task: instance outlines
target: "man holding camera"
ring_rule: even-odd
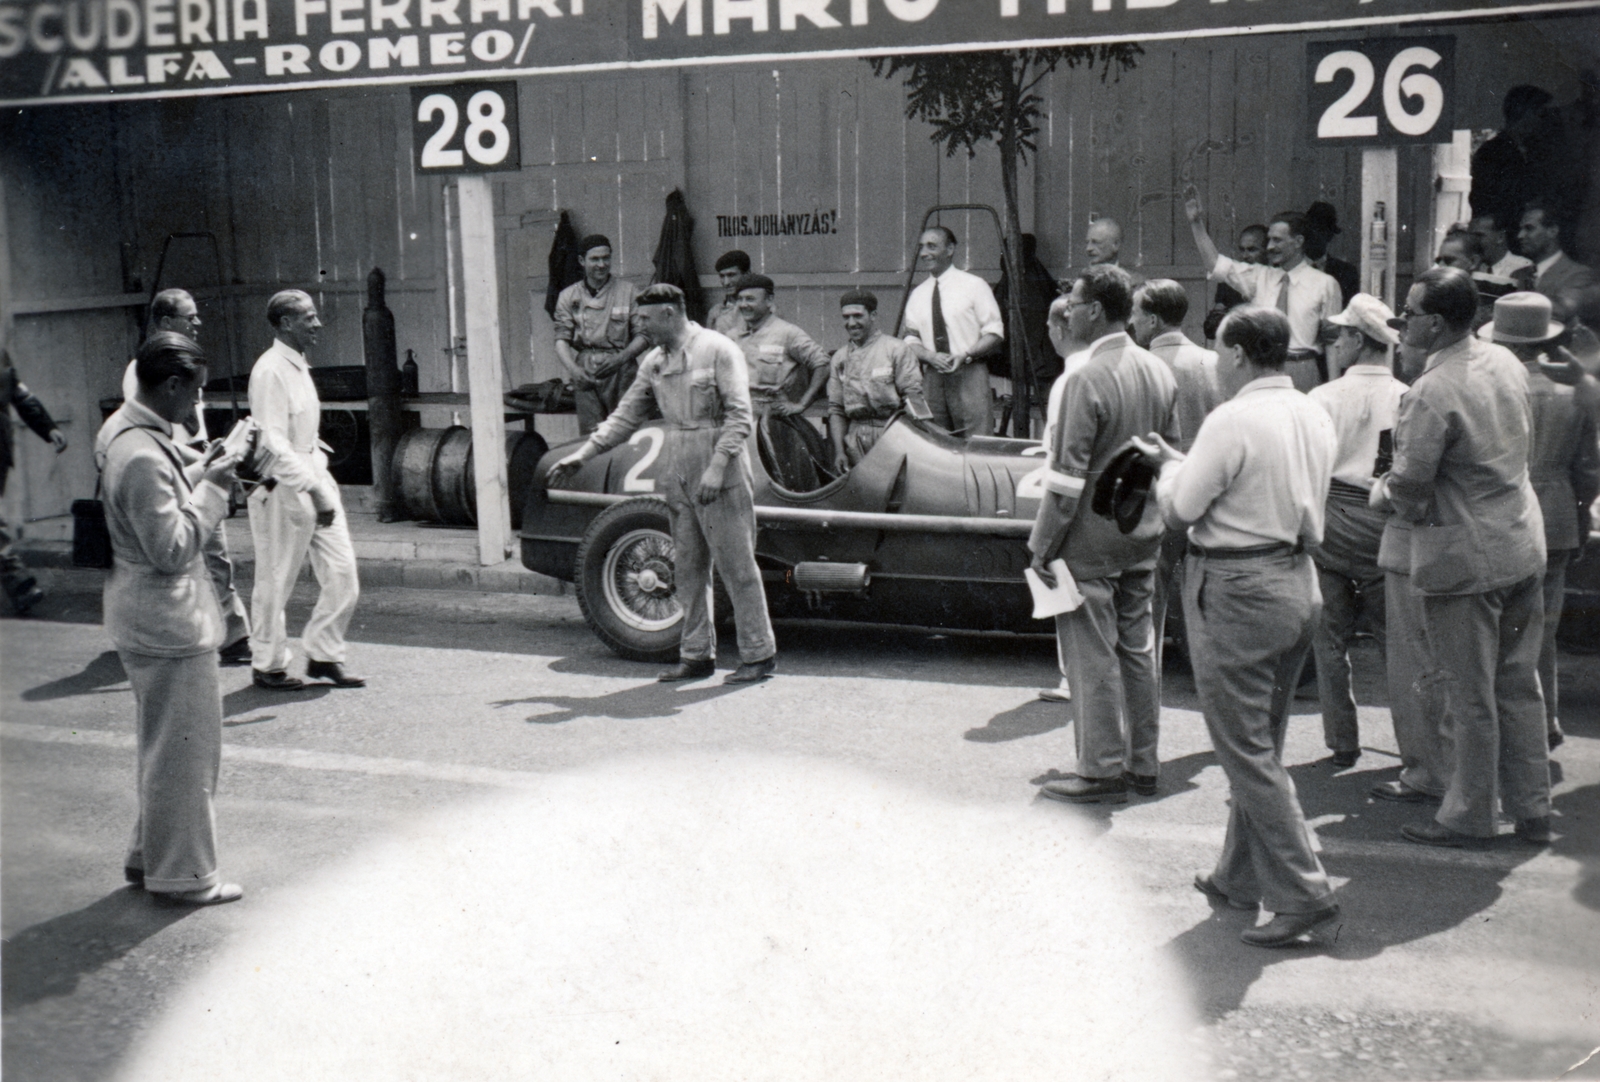
[[[302,638],[307,657],[306,677],[342,687],[364,687],[365,681],[344,671],[345,635],[359,596],[357,565],[337,484],[328,471],[325,449],[319,440],[320,403],[305,353],[316,342],[321,323],[312,297],[300,290],[284,290],[270,298],[266,316],[276,335],[273,345],[257,359],[250,376],[249,397],[252,417],[261,430],[261,443],[272,459],[270,473],[249,496],[248,509],[256,557],[255,582],[251,603],[252,678],[257,687],[273,690],[297,690],[304,682],[289,675],[285,606],[308,554],[320,591]]]

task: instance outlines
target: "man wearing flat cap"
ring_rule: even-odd
[[[851,290],[841,296],[841,315],[850,343],[834,353],[828,381],[829,421],[836,470],[841,474],[860,461],[877,441],[892,416],[903,408],[919,419],[931,417],[923,396],[920,363],[905,342],[882,334],[876,324],[877,297],[869,291]]]
[[[1312,554],[1323,599],[1322,615],[1313,630],[1313,647],[1326,743],[1336,769],[1350,768],[1361,754],[1356,707],[1352,691],[1349,649],[1360,616],[1364,611],[1382,649],[1385,645],[1385,576],[1377,561],[1387,515],[1368,503],[1375,478],[1389,470],[1400,401],[1408,387],[1392,375],[1389,356],[1399,337],[1388,324],[1394,313],[1376,297],[1357,292],[1343,311],[1329,319],[1339,332],[1327,348],[1331,370],[1343,372],[1338,378],[1310,390],[1310,397],[1331,417],[1338,443],[1325,507],[1324,537]],[[1404,727],[1398,715],[1394,721],[1397,731]]]
[[[1452,742],[1448,786],[1435,819],[1402,826],[1403,837],[1420,844],[1454,847],[1478,844],[1497,835],[1501,809],[1514,820],[1517,837],[1536,846],[1550,843],[1550,780],[1545,711],[1537,670],[1543,631],[1542,583],[1547,561],[1544,525],[1529,471],[1531,416],[1526,367],[1504,347],[1478,339],[1470,331],[1478,296],[1470,275],[1456,268],[1435,266],[1415,278],[1398,322],[1403,346],[1428,353],[1425,367],[1403,399],[1395,431],[1393,468],[1374,484],[1372,501],[1411,523],[1411,578],[1422,594],[1428,642],[1448,684]]]
[[[724,253],[717,259],[714,265],[724,292],[723,300],[707,314],[706,327],[732,338],[745,326],[738,308],[736,282],[751,271],[750,257],[742,250],[735,249]]]
[[[1493,321],[1479,329],[1479,337],[1504,346],[1522,361],[1528,374],[1528,394],[1532,415],[1529,473],[1542,513],[1547,554],[1543,585],[1544,623],[1538,666],[1545,707],[1547,744],[1553,750],[1565,740],[1558,716],[1558,686],[1556,635],[1562,612],[1567,567],[1584,543],[1590,528],[1589,509],[1600,489],[1600,455],[1593,413],[1577,400],[1575,388],[1552,381],[1541,369],[1540,361],[1564,332],[1563,324],[1552,319],[1552,302],[1542,294],[1519,291],[1495,302]]]
[[[768,276],[746,273],[735,282],[736,301],[744,326],[730,336],[742,350],[748,363],[750,398],[758,420],[766,414],[782,417],[802,414],[826,389],[830,361],[825,351],[799,327],[775,315],[773,308],[774,283]]]
[[[633,332],[635,290],[631,282],[611,275],[612,247],[608,237],[597,234],[583,238],[581,245],[584,279],[564,289],[558,297],[554,315],[556,352],[573,383],[580,431],[587,436],[616,406],[637,373],[637,359],[648,347],[648,340]]]

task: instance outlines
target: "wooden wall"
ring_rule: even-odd
[[[121,370],[139,339],[139,316],[168,232],[212,230],[221,244],[221,287],[205,247],[188,241],[175,248],[162,282],[190,287],[199,298],[207,348],[242,373],[271,339],[262,314],[270,293],[289,286],[311,290],[327,324],[316,364],[361,364],[365,276],[374,265],[386,270],[401,352],[415,349],[425,390],[449,389],[446,217],[451,185],[413,171],[408,90],[381,88],[16,110],[0,118],[0,217],[8,259],[0,280],[0,305],[17,315],[12,350],[25,379],[61,418],[73,447],[60,461],[26,432],[5,504],[12,514],[64,532],[67,504],[94,489],[89,451],[103,399],[116,394]],[[558,210],[569,210],[579,232],[606,232],[616,244],[616,273],[647,284],[667,193],[681,187],[696,218],[695,255],[705,285],[720,252],[740,246],[779,284],[778,308],[829,347],[841,344],[836,295],[852,283],[873,287],[893,322],[924,210],[937,202],[1002,204],[996,151],[946,157],[903,112],[904,89],[855,59],[528,78],[520,81],[521,171],[494,175],[502,273],[503,350],[507,385],[558,375],[543,304],[548,251]],[[1305,34],[1148,45],[1136,70],[1105,82],[1093,71],[1059,72],[1044,85],[1048,116],[1037,156],[1022,173],[1022,223],[1039,236],[1041,258],[1061,277],[1079,265],[1090,215],[1112,215],[1125,226],[1123,263],[1148,276],[1174,276],[1190,286],[1196,327],[1208,293],[1176,194],[1191,180],[1203,191],[1219,243],[1281,208],[1332,201],[1346,230],[1334,250],[1352,261],[1359,254],[1359,151],[1309,149],[1303,134]],[[1495,127],[1505,87],[1532,81],[1570,102],[1600,40],[1600,16],[1441,28],[1457,37],[1460,126]],[[823,235],[718,237],[717,215],[836,212],[836,230]],[[1396,253],[1403,263],[1413,255],[1412,227],[1428,217],[1430,150],[1404,150]],[[996,280],[1000,254],[992,225],[965,212],[945,219],[964,241],[960,264]]]

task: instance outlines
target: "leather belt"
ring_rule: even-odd
[[[1234,548],[1205,548],[1191,541],[1188,547],[1189,554],[1208,559],[1230,560],[1282,555],[1298,555],[1304,552],[1303,541],[1292,544],[1282,542],[1253,546]]]
[[[1318,351],[1309,349],[1292,349],[1288,351],[1287,362],[1313,362],[1317,365],[1319,381],[1324,383],[1328,381],[1329,374],[1324,354]]]

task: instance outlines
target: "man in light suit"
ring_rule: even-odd
[[[1157,792],[1159,691],[1152,607],[1158,551],[1163,527],[1153,500],[1131,533],[1086,506],[1106,468],[1132,438],[1156,431],[1176,443],[1175,380],[1165,362],[1134,344],[1126,331],[1133,295],[1131,276],[1118,266],[1096,265],[1081,273],[1068,298],[1070,330],[1074,339],[1090,342],[1087,361],[1065,382],[1052,432],[1041,504],[1029,542],[1033,569],[1047,584],[1056,585],[1048,564],[1062,556],[1085,599],[1080,607],[1057,617],[1057,637],[1073,691],[1077,763],[1073,772],[1042,787],[1045,796],[1075,803],[1125,803],[1129,788],[1144,796]]]
[[[357,566],[338,487],[328,470],[326,453],[319,440],[320,403],[304,352],[314,345],[322,325],[312,298],[300,290],[285,290],[270,298],[266,316],[275,333],[275,343],[255,362],[248,387],[252,416],[262,430],[262,442],[275,457],[272,469],[273,486],[259,485],[249,498],[248,509],[256,556],[255,582],[251,602],[252,679],[256,686],[273,690],[296,690],[304,683],[289,675],[285,606],[308,554],[320,594],[303,633],[308,679],[327,681],[338,687],[361,687],[366,681],[345,672],[345,633],[359,597]]]
[[[225,621],[224,642],[218,654],[223,665],[241,665],[250,662],[249,626],[247,610],[236,589],[224,524],[220,523],[205,544],[205,558]],[[193,296],[183,289],[174,288],[161,291],[153,298],[150,308],[150,332],[169,331],[183,334],[198,343],[202,322]],[[209,442],[202,404],[193,412],[194,420],[176,437],[186,461],[192,461],[204,454]],[[138,385],[135,359],[125,370],[122,387],[125,402],[137,396]],[[105,448],[97,442],[97,457],[103,457]]]
[[[1562,251],[1559,225],[1548,209],[1537,203],[1530,203],[1523,212],[1518,237],[1522,252],[1535,263],[1534,290],[1552,300],[1555,315],[1563,321],[1576,317],[1600,326],[1600,279],[1591,268],[1572,259]]]
[[[103,430],[105,514],[115,561],[105,587],[105,624],[132,685],[137,705],[139,817],[124,865],[127,880],[175,904],[208,905],[238,900],[241,887],[223,882],[217,869],[212,802],[220,766],[222,710],[216,660],[224,626],[204,557],[204,546],[227,512],[234,462],[218,447],[186,470],[173,437],[179,426],[191,421],[206,371],[205,356],[191,338],[165,330],[149,337],[135,359],[139,390],[106,423]]]

